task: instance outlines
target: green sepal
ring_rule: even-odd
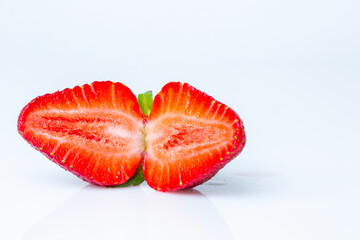
[[[138,95],[138,103],[141,109],[145,116],[149,116],[149,115],[151,111],[153,102],[152,91],[148,91],[146,92]]]
[[[122,184],[113,187],[121,187],[136,186],[140,185],[143,181],[144,183],[144,174],[142,166],[142,164],[140,163],[132,177],[126,182]]]

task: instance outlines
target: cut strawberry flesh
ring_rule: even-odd
[[[146,129],[147,135],[146,139],[147,147],[144,170],[146,180],[151,187],[161,191],[165,191],[181,189],[195,186],[209,179],[228,162],[240,153],[245,143],[245,137],[242,122],[234,111],[222,104],[216,101],[211,97],[186,84],[174,83],[168,83],[155,98]]]
[[[120,83],[103,82],[90,85],[85,85],[81,88],[76,86],[73,90],[69,89],[49,95],[45,95],[34,100],[25,108],[19,118],[19,130],[23,135],[33,146],[41,151],[49,158],[64,168],[87,181],[100,185],[116,185],[125,182],[132,176],[142,159],[144,147],[142,134],[144,117],[138,106],[136,98],[128,88]]]
[[[177,160],[194,154],[194,153],[198,154],[204,151],[214,148],[216,149],[230,141],[235,131],[230,128],[230,130],[225,124],[214,121],[204,121],[203,119],[186,117],[179,115],[168,116],[164,115],[165,116],[156,121],[150,121],[147,128],[148,134],[147,141],[149,154],[153,155],[161,159],[168,159]]]

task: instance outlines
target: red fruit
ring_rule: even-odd
[[[176,83],[170,83],[164,86],[160,93],[155,97],[149,118],[145,117],[140,109],[136,98],[128,88],[120,83],[107,82],[95,82],[95,83],[42,96],[31,101],[23,110],[19,117],[18,124],[19,131],[27,141],[59,165],[85,180],[98,185],[112,186],[126,182],[134,173],[141,161],[143,162],[144,176],[150,187],[162,191],[171,191],[193,187],[206,181],[216,174],[223,166],[239,154],[245,145],[245,135],[242,122],[235,112],[206,94],[186,84]]]
[[[120,184],[127,181],[134,173],[142,159],[143,145],[142,133],[144,116],[140,109],[135,96],[130,89],[120,83],[108,82],[95,82],[91,84],[64,90],[38,97],[29,103],[22,111],[18,120],[18,129],[21,135],[35,148],[57,164],[81,178],[94,184],[107,186]]]
[[[231,109],[204,93],[187,84],[175,83],[169,83],[162,88],[160,93],[156,95],[146,128],[147,135],[146,139],[147,145],[146,156],[143,164],[145,179],[150,187],[162,191],[169,191],[183,189],[193,187],[206,181],[216,174],[223,166],[239,154],[243,148],[245,143],[245,136],[243,124],[238,115]]]

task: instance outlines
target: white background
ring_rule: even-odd
[[[87,0],[39,1],[0,0],[0,228],[0,239],[231,239],[258,240],[337,239],[360,240],[360,158],[359,154],[360,92],[360,3],[356,0],[306,0],[178,1],[91,1]],[[108,79],[121,82],[130,87],[135,94],[151,90],[156,93],[169,81],[187,82],[233,108],[244,120],[248,141],[242,154],[231,162],[210,181],[190,191],[171,193],[160,193],[152,190],[144,183],[140,187],[109,189],[91,186],[58,167],[28,145],[17,132],[16,126],[18,113],[29,101],[39,95],[90,82]]]

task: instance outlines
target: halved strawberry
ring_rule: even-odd
[[[137,185],[143,181],[143,174],[150,187],[160,191],[171,191],[193,187],[204,182],[209,179],[242,151],[246,139],[242,122],[235,112],[206,94],[188,85],[174,82],[165,85],[152,104],[152,96],[151,92],[139,95],[140,108],[136,98],[129,88],[120,83],[107,82],[99,82],[40,96],[29,103],[22,111],[18,120],[18,129],[21,135],[34,147],[56,163],[83,179],[96,185],[112,186],[124,183]],[[140,170],[142,161],[144,173]],[[151,110],[150,117],[146,117]],[[146,115],[142,113],[141,108]]]
[[[120,83],[96,82],[71,89],[67,89],[39,97],[30,102],[22,111],[18,120],[18,130],[25,140],[50,159],[62,167],[83,179],[94,184],[108,186],[117,185],[125,182],[133,175],[143,158],[144,145],[143,136],[144,121],[145,117],[140,109],[135,96],[128,87]]]
[[[225,164],[229,162],[241,152],[245,144],[246,139],[243,124],[240,118],[233,110],[204,93],[187,84],[172,82],[164,86],[159,94],[156,95],[146,128],[146,155],[143,163],[145,179],[151,188],[161,191],[171,191],[193,187],[206,181],[216,174]]]

